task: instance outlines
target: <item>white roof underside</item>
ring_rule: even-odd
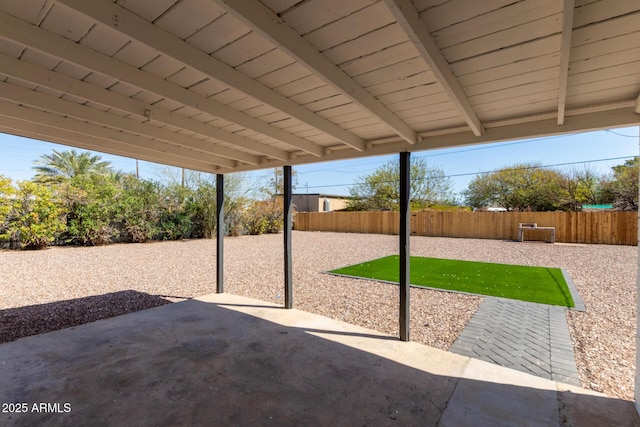
[[[247,0],[0,0],[0,132],[23,136],[209,172],[222,173],[322,161],[632,125],[640,123],[640,0]]]

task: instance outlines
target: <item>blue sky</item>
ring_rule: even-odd
[[[618,129],[503,143],[476,145],[412,153],[412,158],[424,157],[429,165],[441,168],[453,180],[455,192],[463,191],[477,174],[524,162],[540,162],[543,166],[575,163],[556,167],[561,170],[588,168],[600,174],[610,173],[612,166],[624,163],[624,159],[639,155],[639,127]],[[325,162],[295,167],[298,174],[296,192],[323,193],[349,195],[349,186],[366,174],[390,160],[396,160],[398,155],[391,155],[336,162]],[[42,155],[50,153],[53,149],[64,150],[71,147],[3,134],[0,134],[0,174],[16,180],[27,180],[33,176],[33,161]],[[104,160],[110,161],[114,168],[128,172],[135,172],[136,160],[101,153]],[[162,180],[164,166],[139,161],[140,176],[147,179]],[[270,176],[273,170],[246,173],[247,187]]]

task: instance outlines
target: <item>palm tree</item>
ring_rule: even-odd
[[[110,171],[110,162],[106,161],[102,161],[100,155],[93,155],[89,152],[85,152],[79,153],[74,150],[60,151],[54,150],[52,154],[45,154],[33,162],[37,166],[32,167],[38,172],[34,177],[34,181],[42,183],[57,183],[65,181],[79,175],[96,174],[103,174]]]

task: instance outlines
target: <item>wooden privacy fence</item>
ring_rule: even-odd
[[[536,223],[540,226],[556,227],[556,242],[626,245],[638,245],[638,212],[505,212],[421,211],[412,213],[411,224],[411,234],[421,236],[517,240],[518,223]],[[398,234],[399,212],[298,212],[295,218],[294,229],[304,231],[325,231],[382,234]],[[542,232],[538,235],[533,231],[527,231],[526,240],[542,240],[548,235]]]

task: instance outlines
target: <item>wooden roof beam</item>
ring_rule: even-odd
[[[480,137],[484,132],[484,128],[481,122],[465,94],[463,89],[430,33],[425,22],[421,20],[418,12],[411,0],[384,0],[384,2],[408,37],[415,46],[436,77],[438,81],[475,135]]]
[[[165,163],[175,166],[215,173],[219,171],[220,167],[208,162],[206,156],[197,156],[198,152],[157,142],[146,138],[100,127],[100,126],[21,106],[0,100],[0,126],[7,130],[12,129],[10,133],[92,150],[155,162]]]
[[[640,114],[640,94],[636,100],[635,105],[635,112],[638,114]]]
[[[263,103],[279,110],[331,136],[360,151],[365,148],[365,142],[361,139],[337,125],[302,106],[230,66],[169,33],[113,2],[98,0],[57,0],[62,4],[121,33],[195,69]],[[251,7],[259,6],[252,2]]]
[[[152,120],[187,130],[257,152],[281,160],[289,160],[289,153],[271,146],[261,143],[178,114],[173,113],[106,89],[100,88],[69,76],[56,72],[13,58],[0,54],[0,74],[8,75],[23,81],[69,94],[143,118],[150,116]],[[226,149],[226,153],[231,153],[231,159],[235,150]],[[242,155],[236,159],[241,161],[246,153],[238,152]]]
[[[303,38],[280,18],[260,2],[254,2],[231,0],[214,0],[217,5],[256,32],[269,40],[310,71],[320,77],[330,85],[364,109],[385,123],[399,136],[411,144],[415,144],[417,140],[417,135],[415,131],[320,52]]]
[[[573,22],[575,0],[564,0],[563,19],[560,56],[559,82],[558,101],[558,114],[557,121],[558,125],[563,125],[565,120],[566,99],[568,82],[569,67],[570,63],[571,41]]]
[[[115,130],[122,130],[126,132],[160,140],[172,145],[182,147],[195,154],[194,150],[198,150],[200,156],[215,164],[225,167],[233,168],[237,165],[236,161],[228,158],[220,157],[219,153],[211,153],[212,149],[221,152],[227,152],[216,147],[210,143],[150,125],[138,122],[100,110],[49,95],[6,83],[0,83],[0,98],[15,103],[29,106],[100,125],[109,127]],[[260,163],[258,157],[249,155],[243,162],[256,165]]]
[[[54,56],[71,63],[76,64],[105,76],[111,77],[160,96],[199,110],[239,125],[275,139],[313,155],[317,157],[322,156],[324,151],[323,147],[246,114],[149,73],[128,65],[96,51],[14,17],[0,10],[0,38],[4,38]]]

